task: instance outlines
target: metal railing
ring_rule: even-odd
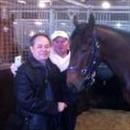
[[[127,31],[130,31],[130,6],[114,6],[107,10],[102,9],[100,6],[89,6],[85,8],[83,8],[75,6],[57,6],[49,8],[41,9],[40,9],[33,5],[34,6],[29,6],[25,8],[24,9],[21,5],[19,8],[10,8],[7,10],[8,14],[8,17],[13,17],[12,25],[13,41],[15,41],[21,49],[17,50],[20,51],[18,52],[15,50],[9,52],[14,53],[16,53],[13,55],[22,54],[26,52],[24,51],[28,49],[29,41],[30,37],[36,33],[40,32],[44,32],[48,34],[49,35],[55,30],[63,30],[69,33],[70,35],[73,30],[74,30],[74,26],[72,20],[74,15],[78,16],[79,21],[83,22],[87,22],[90,13],[93,12],[97,24],[103,24],[117,28]],[[2,56],[2,62],[12,62],[13,58],[7,59],[5,54],[4,59]],[[8,46],[3,47],[8,49]],[[2,27],[5,29],[6,25]],[[13,46],[13,43],[12,45],[9,46]],[[3,42],[5,45],[4,41]],[[8,18],[7,19],[8,22]]]

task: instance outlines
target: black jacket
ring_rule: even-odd
[[[58,113],[57,106],[57,102],[59,101],[63,101],[67,103],[69,105],[70,102],[69,97],[69,92],[65,84],[65,79],[62,77],[60,72],[58,68],[48,60],[47,59],[46,67],[37,61],[31,56],[29,56],[29,57],[25,63],[19,68],[15,79],[16,93],[17,104],[25,111],[33,113],[42,114],[51,114],[53,115]],[[46,76],[52,88],[52,91],[54,96],[53,101],[50,101],[46,100],[45,93],[46,84],[45,82]],[[48,74],[46,74],[46,69],[47,71]]]

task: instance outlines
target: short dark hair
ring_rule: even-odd
[[[38,33],[34,35],[33,35],[30,40],[30,46],[33,46],[34,45],[34,41],[37,37],[42,36],[46,38],[47,38],[51,45],[51,41],[48,35],[44,33]]]

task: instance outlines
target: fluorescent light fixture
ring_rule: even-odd
[[[120,28],[122,26],[121,23],[117,23],[116,26],[118,28]]]
[[[63,25],[61,26],[66,26],[66,23],[63,22],[59,24]]]
[[[38,3],[38,7],[41,8],[45,8],[46,6],[46,4],[44,0],[40,0]]]
[[[81,2],[85,2],[85,0],[81,0]]]
[[[41,23],[43,22],[37,21],[35,22],[34,23],[34,24],[39,26],[43,24]]]
[[[17,2],[21,4],[26,4],[26,1],[24,0],[18,0]]]
[[[112,6],[111,5],[108,1],[104,1],[102,4],[102,8],[104,9],[108,9]]]

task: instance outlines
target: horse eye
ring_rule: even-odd
[[[82,69],[81,72],[81,76],[86,76],[87,70],[88,69]]]

